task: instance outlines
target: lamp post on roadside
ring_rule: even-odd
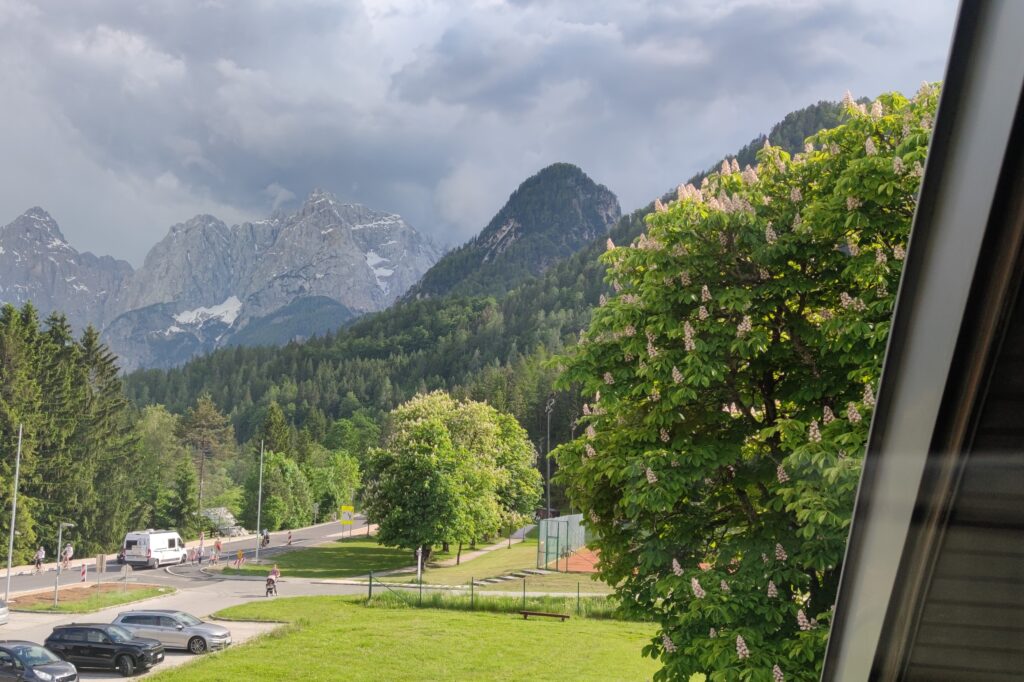
[[[59,525],[57,549],[57,567],[55,575],[54,602],[53,603],[55,609],[58,604],[59,580],[60,579],[63,556],[62,545],[62,533],[65,528],[74,528],[76,524],[69,522],[60,522]]]
[[[579,417],[578,413],[574,412],[572,416],[570,424],[571,434],[571,441],[575,441],[575,434],[578,424]],[[570,501],[570,515],[575,513],[573,504]]]
[[[259,552],[263,537],[261,529],[261,515],[262,493],[263,464],[264,456],[264,443],[261,439],[260,461],[259,468],[258,501],[257,516],[257,544],[255,552],[255,559],[254,563],[258,565],[259,559]]]
[[[550,481],[551,474],[550,459],[550,429],[551,417],[555,401],[554,394],[550,394],[545,407],[545,411],[547,418],[546,451],[546,518],[551,518],[552,509],[551,508]]]

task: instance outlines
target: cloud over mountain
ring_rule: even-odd
[[[34,2],[0,1],[0,88],[5,94],[0,152],[9,169],[0,188],[0,215],[13,215],[32,203],[48,206],[57,219],[82,231],[68,237],[82,247],[138,262],[166,226],[198,213],[212,213],[231,223],[257,218],[275,207],[291,207],[317,184],[339,189],[339,199],[392,208],[441,243],[464,241],[500,207],[499,196],[481,189],[513,185],[535,169],[560,159],[577,163],[605,181],[628,209],[646,202],[653,188],[670,186],[796,106],[850,90],[863,96],[940,77],[952,23],[954,2],[766,2],[758,0],[618,3],[499,1],[436,3],[400,0],[359,3],[291,0],[244,5],[225,2]]]

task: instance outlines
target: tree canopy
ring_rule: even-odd
[[[728,161],[698,187],[681,185],[677,199],[648,218],[648,231],[630,245],[612,248],[603,256],[615,294],[604,302],[574,353],[567,358],[563,383],[576,382],[592,400],[585,408],[583,437],[559,449],[560,479],[597,534],[601,575],[621,593],[624,605],[655,615],[662,630],[646,651],[665,663],[657,679],[681,679],[702,671],[712,680],[817,680],[823,656],[871,411],[936,104],[937,88],[925,85],[912,102],[897,94],[884,95],[868,107],[848,99],[844,124],[813,136],[796,156],[765,144],[755,168]]]
[[[370,451],[364,504],[369,518],[379,524],[379,539],[383,544],[429,551],[433,546],[452,543],[469,544],[493,534],[532,511],[540,496],[540,478],[535,466],[536,454],[523,429],[511,418],[482,403],[456,400],[441,391],[416,397],[389,413],[383,446]]]

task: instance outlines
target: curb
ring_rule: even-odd
[[[225,574],[221,572],[212,573],[205,569],[200,569],[200,572],[213,579],[224,580],[251,581],[266,581],[266,576],[253,576],[229,574]],[[187,577],[180,574],[173,573],[171,574],[180,577]],[[286,582],[283,578],[279,582]]]
[[[269,620],[258,620],[238,618],[222,617],[218,616],[208,615],[206,619],[213,621],[218,621],[240,623],[269,624],[287,625],[291,623],[289,621]]]

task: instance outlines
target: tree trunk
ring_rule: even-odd
[[[457,561],[456,565],[460,564],[461,557],[462,543],[460,540],[458,547],[457,554]]]

